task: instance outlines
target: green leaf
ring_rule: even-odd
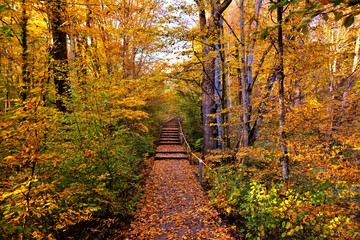
[[[333,12],[335,17],[335,21],[336,21],[340,20],[343,16],[343,14],[344,13],[335,11]]]
[[[287,222],[285,227],[286,229],[290,229],[291,227],[291,223],[289,222]]]
[[[269,10],[271,12],[275,10],[275,8],[276,10],[278,6],[276,5],[274,5],[270,7]]]
[[[307,25],[303,26],[301,29],[302,33],[307,34],[309,33],[309,30]]]
[[[289,4],[289,1],[288,0],[284,0],[277,4],[278,7],[283,7]]]
[[[0,5],[0,12],[6,11],[10,11],[11,9],[12,8],[6,5]]]
[[[269,32],[266,30],[265,30],[261,33],[260,38],[261,40],[265,40],[267,37],[268,35],[269,37]]]
[[[327,21],[328,21],[329,17],[327,13],[325,13],[322,15],[324,20]]]
[[[354,16],[352,15],[350,15],[344,19],[344,23],[343,23],[346,28],[350,27],[354,22]]]
[[[330,1],[334,4],[334,8],[335,7],[345,1],[343,0],[332,0]]]
[[[269,9],[270,12],[278,8],[283,7],[289,4],[290,2],[288,0],[284,0],[280,2],[271,6]]]

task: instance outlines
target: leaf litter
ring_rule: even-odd
[[[209,204],[209,200],[192,171],[189,162],[185,160],[160,160],[154,162],[153,168],[145,187],[145,192],[135,215],[135,220],[131,223],[131,227],[125,239],[156,239],[160,240],[171,239],[235,239],[230,236],[230,229],[223,224],[216,210]]]

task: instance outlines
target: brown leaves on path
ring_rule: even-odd
[[[160,161],[155,161],[153,168],[146,185],[144,197],[138,207],[138,210],[135,216],[135,220],[131,225],[131,229],[127,236],[127,239],[210,239],[232,239],[227,228],[221,225],[221,221],[217,213],[209,204],[208,199],[197,180],[191,171],[188,161],[184,160],[162,160]]]

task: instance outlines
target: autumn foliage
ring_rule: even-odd
[[[359,46],[358,5],[345,1],[332,1],[324,5],[314,1],[307,2],[295,1],[272,1],[268,3],[260,0],[233,2],[224,14],[221,29],[220,50],[216,48],[218,39],[206,39],[211,51],[208,55],[201,54],[201,47],[204,43],[203,34],[208,30],[193,30],[190,35],[194,57],[189,61],[179,64],[172,78],[179,80],[179,99],[186,99],[195,93],[200,99],[202,88],[196,93],[193,88],[200,85],[204,74],[210,79],[209,75],[216,74],[216,68],[208,72],[203,69],[207,62],[216,61],[217,54],[221,55],[220,74],[221,87],[213,83],[214,99],[219,98],[221,111],[213,114],[214,140],[219,143],[211,154],[204,156],[207,165],[204,186],[207,190],[212,203],[230,223],[235,223],[239,234],[248,239],[359,239],[359,116],[358,112],[359,92],[359,67],[358,56]],[[280,73],[284,74],[283,85],[280,89]],[[211,3],[204,1],[207,10],[211,11]],[[284,172],[284,158],[288,158],[288,163]],[[196,97],[189,101],[196,102]]]
[[[165,95],[162,90],[164,82],[161,77],[162,63],[155,65],[149,56],[163,47],[157,39],[160,34],[155,23],[161,9],[158,2],[122,2],[123,12],[119,13],[120,3],[96,1],[0,1],[1,78],[0,160],[0,239],[25,239],[108,238],[120,231],[133,213],[141,195],[144,169],[148,167],[143,161],[153,150],[153,145],[158,127],[164,116],[159,112],[166,107]],[[143,15],[133,16],[133,11]]]
[[[232,226],[233,237],[249,239],[360,239],[360,221],[359,62],[360,37],[358,1],[343,0],[301,1],[280,0],[267,2],[261,0],[217,1],[199,0],[174,4],[160,0],[143,1],[139,0],[104,1],[92,0],[49,0],[43,1],[7,0],[0,3],[0,239],[103,239],[121,236],[141,236],[145,239],[160,235],[152,230],[151,212],[136,213],[144,220],[137,227],[151,231],[143,233],[134,227],[126,233],[142,195],[158,198],[157,192],[166,192],[159,179],[147,178],[154,182],[144,190],[145,181],[152,163],[144,160],[153,154],[159,127],[164,120],[181,114],[185,133],[193,150],[204,158],[204,187],[212,205],[195,214],[193,221],[197,221],[196,215],[215,215],[211,208],[216,208],[225,222]],[[228,232],[213,232],[206,227],[199,227],[198,231],[179,234],[186,237],[211,237],[228,236]],[[196,183],[184,184],[185,178],[177,183],[184,187],[185,195],[200,189]],[[157,162],[156,174],[175,170],[173,165]],[[183,227],[178,215],[163,224]],[[151,209],[155,208],[145,197],[140,204]],[[208,201],[205,195],[196,195],[202,201]],[[185,165],[186,174],[193,174]]]

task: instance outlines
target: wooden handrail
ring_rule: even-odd
[[[203,183],[202,176],[203,169],[203,165],[205,165],[202,159],[197,156],[196,154],[191,151],[191,148],[189,143],[186,138],[184,133],[183,130],[180,120],[177,122],[179,122],[180,138],[180,142],[183,144],[185,144],[187,153],[189,154],[190,158],[189,160],[191,161],[191,156],[194,156],[199,162],[199,181],[201,185]]]

